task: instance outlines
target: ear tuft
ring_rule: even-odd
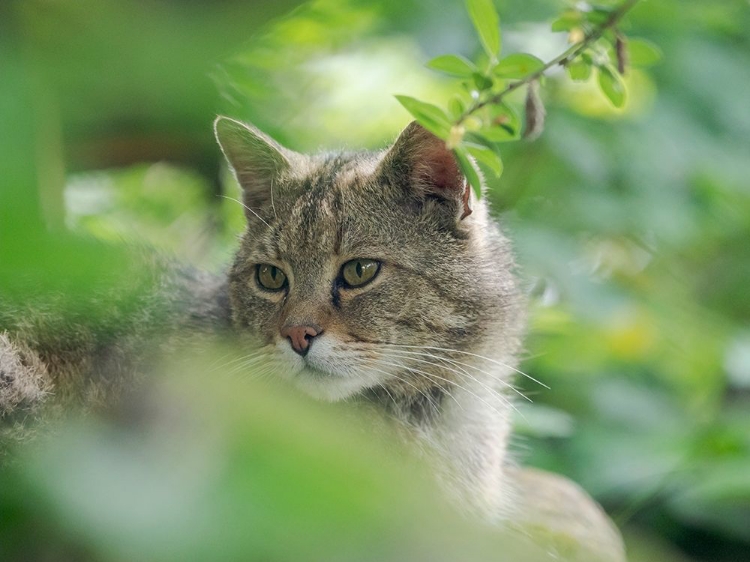
[[[243,192],[243,203],[252,209],[258,209],[270,200],[273,182],[291,167],[290,161],[294,153],[284,148],[269,137],[254,127],[237,120],[219,115],[214,123],[215,136]]]
[[[469,205],[470,195],[470,187],[461,172],[457,161],[451,150],[447,148],[445,141],[436,136],[414,121],[407,126],[385,156],[381,169],[385,173],[395,177],[397,181],[408,184],[407,187],[413,194],[421,199],[432,197],[455,203],[458,207],[458,218],[462,219],[472,213]]]

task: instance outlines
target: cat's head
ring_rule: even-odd
[[[391,148],[379,153],[339,153],[305,156],[284,148],[253,127],[222,116],[215,123],[216,136],[241,187],[248,224],[230,273],[230,297],[234,326],[261,345],[255,360],[256,370],[269,367],[316,397],[336,400],[376,387],[395,394],[423,393],[458,382],[462,369],[456,365],[471,363],[473,354],[504,346],[511,357],[517,345],[517,298],[508,244],[487,217],[484,201],[476,201],[445,143],[414,122],[407,127]]]

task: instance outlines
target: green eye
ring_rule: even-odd
[[[259,284],[265,289],[273,291],[280,291],[286,284],[287,279],[285,274],[278,268],[269,264],[261,264],[257,266],[257,279]]]
[[[368,259],[355,259],[344,264],[342,268],[342,276],[345,283],[350,287],[356,287],[361,286],[369,282],[377,275],[380,266],[380,262]]]

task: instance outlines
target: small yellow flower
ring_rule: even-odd
[[[578,27],[574,27],[576,28],[571,29],[569,33],[568,41],[572,44],[581,42],[585,39],[585,35],[582,29]]]

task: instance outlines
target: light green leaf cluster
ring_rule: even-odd
[[[552,31],[568,32],[571,42],[581,41],[583,47],[563,62],[571,79],[575,81],[587,81],[596,69],[597,83],[602,93],[615,108],[624,108],[627,98],[627,89],[623,76],[628,66],[650,66],[657,63],[661,57],[661,50],[651,42],[641,39],[626,39],[616,27],[618,11],[609,6],[591,6],[587,5],[578,10],[568,10],[552,23]],[[618,10],[628,8],[629,2],[624,2]]]

